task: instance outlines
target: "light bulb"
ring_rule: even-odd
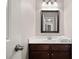
[[[46,6],[47,4],[44,0],[42,3],[42,6]]]
[[[51,4],[50,0],[48,3],[48,6],[52,5]]]
[[[53,4],[54,7],[58,7],[58,3],[55,1]]]

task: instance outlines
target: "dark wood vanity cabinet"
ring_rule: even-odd
[[[72,48],[71,44],[29,44],[29,59],[72,59]]]

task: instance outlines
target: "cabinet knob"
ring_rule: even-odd
[[[49,53],[48,54],[49,56]]]
[[[65,46],[66,48],[71,46]]]
[[[53,56],[53,52],[51,55]]]

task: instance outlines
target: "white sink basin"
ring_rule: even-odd
[[[62,37],[56,37],[52,36],[50,37],[34,37],[29,39],[29,44],[71,44],[71,39],[70,38]]]

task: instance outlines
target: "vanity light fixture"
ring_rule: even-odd
[[[42,5],[42,9],[56,9],[57,10],[58,9],[58,5],[57,0],[55,0],[53,3],[52,0],[48,0],[48,1],[43,0]]]

